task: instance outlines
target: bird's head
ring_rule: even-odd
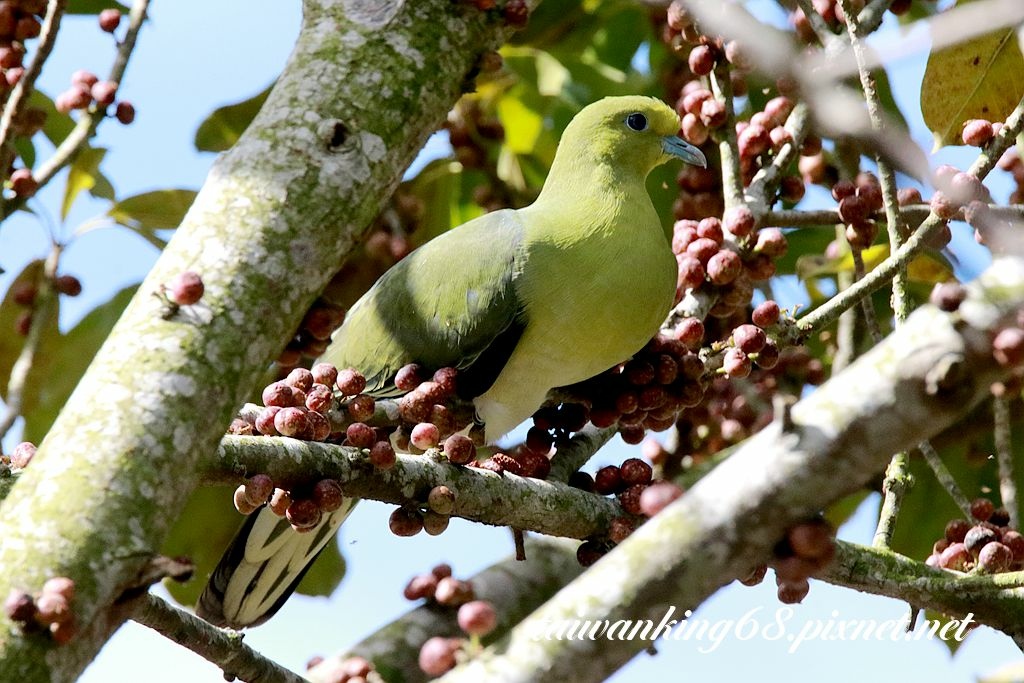
[[[678,137],[681,122],[675,111],[663,102],[655,98],[639,96],[606,97],[587,106],[576,115],[563,134],[561,146],[574,150],[594,163],[608,162],[620,168],[626,167],[646,176],[652,169],[674,157],[680,158],[689,163],[706,167],[706,159],[699,149]]]

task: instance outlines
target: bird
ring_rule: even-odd
[[[456,367],[459,393],[472,399],[486,441],[491,444],[540,409],[550,389],[586,380],[628,359],[654,337],[675,299],[678,265],[644,183],[651,170],[675,157],[706,168],[703,152],[679,137],[680,121],[676,111],[658,99],[638,95],[603,98],[581,109],[564,130],[548,175],[536,200],[524,208],[499,210],[477,217],[427,242],[390,268],[350,309],[322,359],[340,368],[354,368],[366,376],[366,393],[380,397],[399,395],[393,379],[401,368],[413,362],[428,370]],[[283,605],[319,552],[330,541],[358,500],[349,498],[337,511],[325,514],[318,527],[302,535],[267,508],[250,515],[214,571],[196,606],[197,614],[216,625],[238,629],[263,623]]]

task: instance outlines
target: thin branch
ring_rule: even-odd
[[[771,210],[763,215],[764,225],[771,225],[787,227],[831,227],[842,222],[836,209],[817,209],[811,210],[789,209]],[[898,219],[899,223],[919,224],[930,215],[930,205],[921,203],[897,207]],[[988,204],[989,212],[995,219],[1018,220],[1024,219],[1024,204],[1007,205]],[[888,222],[886,213],[884,209],[868,217],[883,224]],[[950,220],[965,221],[962,207]]]
[[[278,486],[285,488],[329,478],[337,480],[347,495],[395,504],[423,504],[432,487],[445,485],[457,494],[452,515],[495,526],[507,526],[549,535],[581,539],[604,534],[612,520],[625,514],[617,501],[556,482],[521,477],[507,473],[501,475],[485,469],[450,465],[436,450],[420,455],[398,454],[396,466],[385,471],[375,469],[360,449],[280,437],[225,436],[216,452],[199,466],[204,483],[237,484],[242,477],[258,473],[268,474]],[[581,454],[605,435],[600,433],[581,436]],[[573,514],[551,515],[553,509],[571,510]]]
[[[222,669],[227,680],[238,678],[249,683],[308,683],[307,679],[279,665],[243,643],[243,633],[218,628],[184,610],[173,606],[157,596],[147,593],[131,616],[134,621],[154,630],[170,640],[194,652]]]
[[[746,192],[746,199],[754,213],[760,217],[759,225],[778,225],[780,224],[766,220],[773,199],[772,195],[785,170],[797,155],[810,127],[809,108],[805,102],[797,102],[787,119],[785,126],[792,139],[781,147],[775,155],[771,164],[759,170],[755,175]]]
[[[47,7],[35,53],[31,62],[11,92],[0,116],[0,168],[8,168],[13,158],[13,152],[10,145],[13,128],[32,92],[35,83],[54,46],[62,18],[68,0],[49,0]]]
[[[940,483],[957,505],[967,519],[971,519],[970,502],[959,487],[950,471],[945,465],[936,451],[928,441],[923,441],[917,445],[928,465]]]
[[[726,209],[743,205],[743,179],[740,167],[740,157],[735,126],[735,106],[728,66],[724,64],[724,59],[710,75],[712,90],[716,98],[724,104],[726,116],[724,124],[720,127],[718,132],[723,181],[724,204]]]
[[[569,443],[558,448],[551,459],[551,470],[548,477],[549,481],[565,482],[573,472],[579,469],[591,459],[595,453],[614,437],[617,431],[614,427],[600,429],[589,424],[573,436]]]
[[[823,47],[827,47],[838,37],[831,29],[820,14],[813,6],[810,0],[796,0],[796,3],[807,19],[812,29]]]
[[[0,438],[4,437],[21,414],[24,392],[38,352],[58,299],[54,283],[62,248],[59,244],[54,244],[44,264],[41,280],[38,284],[37,293],[32,311],[32,319],[25,342],[17,359],[12,367],[8,383],[4,414],[0,418]]]
[[[1020,513],[1016,482],[1014,475],[1014,468],[1012,444],[1012,429],[1010,415],[1009,398],[1002,396],[996,396],[993,401],[995,450],[997,458],[1002,506],[1008,511],[1010,518],[1009,526],[1015,529],[1019,528]]]
[[[845,310],[856,304],[859,300],[889,282],[897,272],[926,246],[929,240],[943,226],[944,220],[930,212],[918,229],[896,250],[864,278],[801,318],[797,326],[804,337],[829,325]],[[1012,143],[1024,124],[1024,99],[1022,99],[1008,118],[998,136],[983,150],[967,172],[981,181],[995,165],[1001,155]]]
[[[76,125],[54,152],[52,156],[38,165],[33,171],[33,177],[40,188],[46,185],[59,171],[72,162],[85,146],[94,133],[99,124],[106,116],[106,106],[94,106],[81,116]],[[150,0],[135,0],[130,11],[128,27],[123,41],[119,44],[117,52],[107,80],[120,84],[135,46],[138,33],[144,23]],[[5,219],[23,206],[26,200],[24,197],[15,197],[5,201],[0,206],[0,220]]]
[[[870,296],[865,296],[860,302],[865,325],[868,331],[873,343],[877,344],[882,340],[883,336],[881,332],[873,302]],[[854,274],[853,284],[862,279],[865,275],[865,267],[861,250],[851,246],[851,254],[854,266],[853,276]]]
[[[888,549],[891,545],[896,523],[903,499],[913,484],[913,476],[909,473],[908,460],[908,454],[904,451],[900,451],[893,456],[887,468],[883,484],[883,499],[873,540],[874,548]]]
[[[880,25],[893,0],[871,0],[861,11],[856,18],[856,22],[860,26],[862,35],[867,35],[874,32]]]

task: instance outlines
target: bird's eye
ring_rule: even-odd
[[[641,113],[636,112],[628,115],[626,119],[626,125],[634,131],[643,131],[647,129],[648,125],[647,117]]]

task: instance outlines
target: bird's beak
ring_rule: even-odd
[[[683,140],[677,136],[667,136],[662,138],[662,144],[663,150],[668,154],[680,158],[688,163],[697,165],[703,168],[707,168],[707,160],[703,153],[695,146]]]

